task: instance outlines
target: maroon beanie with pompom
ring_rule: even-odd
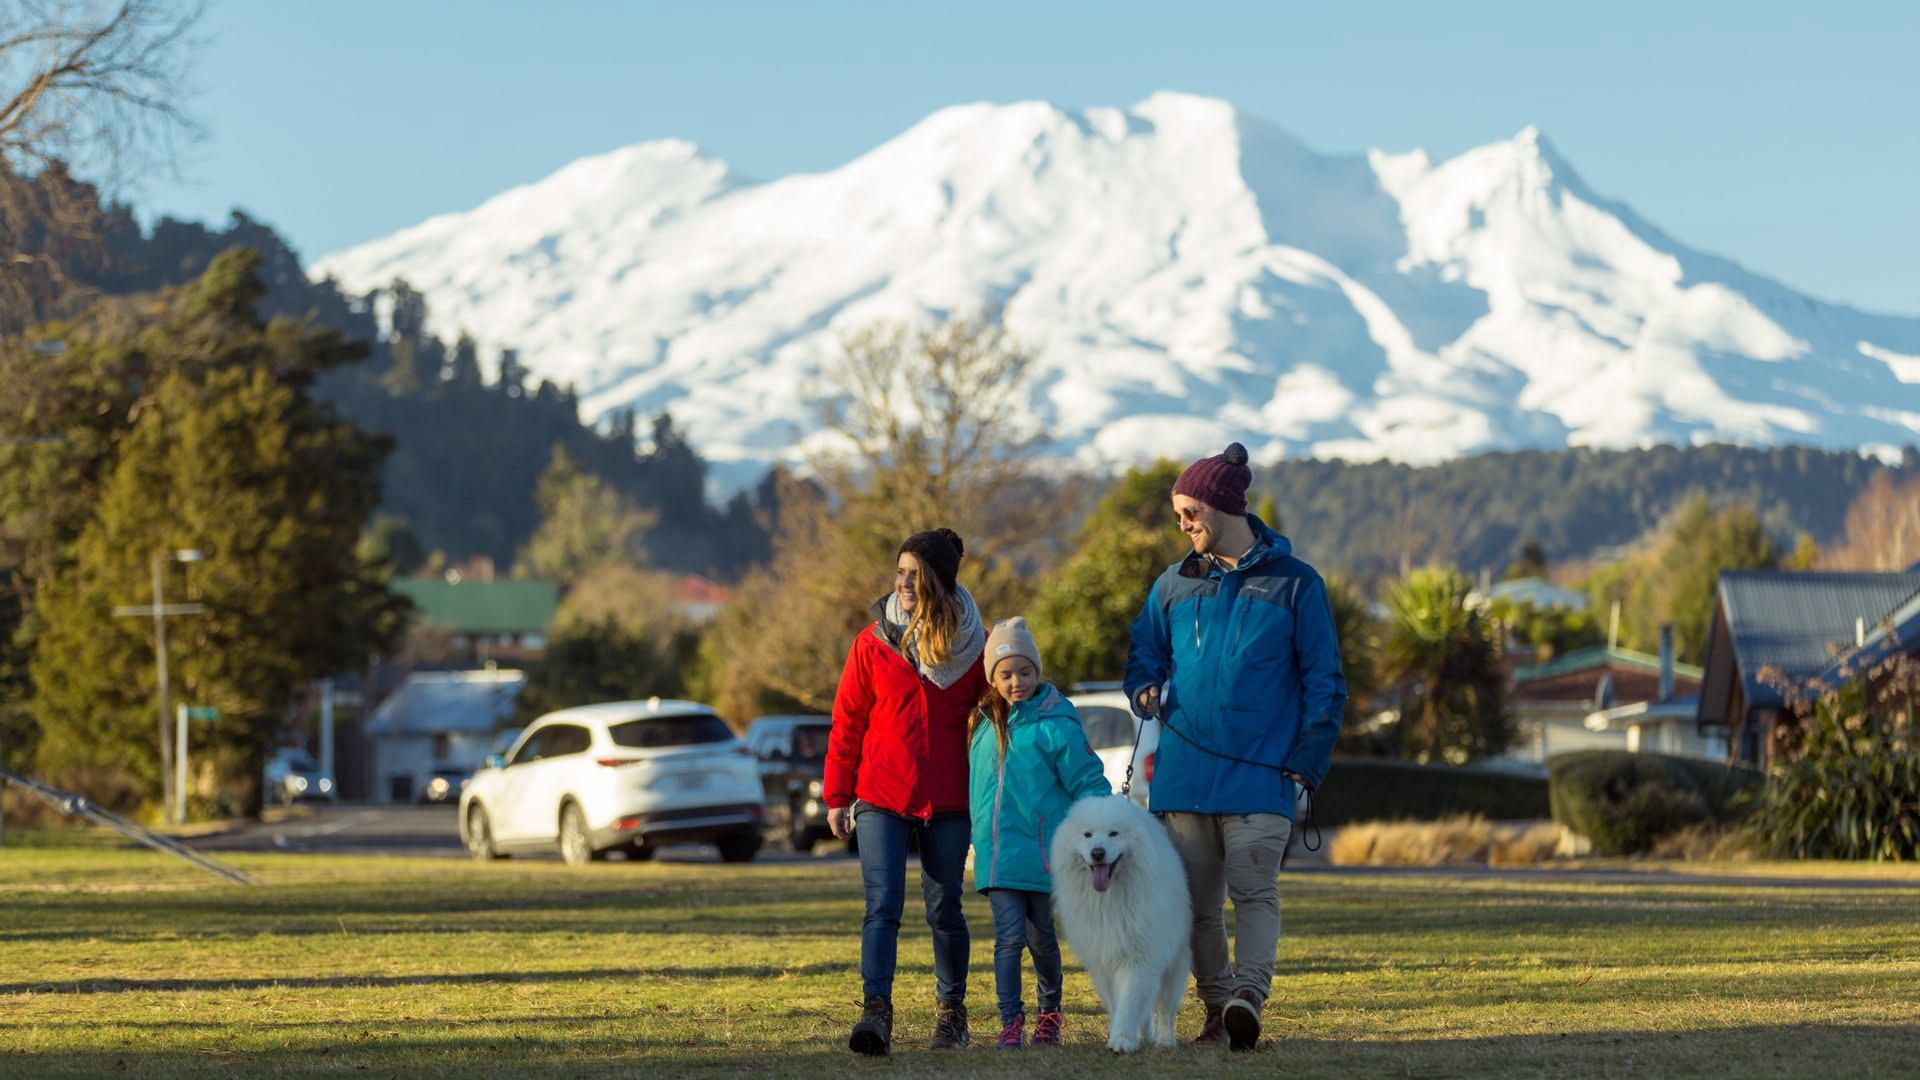
[[[1173,494],[1188,496],[1226,514],[1244,516],[1247,511],[1246,493],[1251,480],[1247,451],[1241,443],[1233,442],[1219,455],[1202,458],[1194,462],[1180,475],[1173,488]]]

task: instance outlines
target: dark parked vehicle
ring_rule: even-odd
[[[810,852],[818,841],[831,838],[826,807],[820,795],[831,721],[829,716],[808,715],[804,716],[764,716],[751,722],[744,739],[757,760],[765,795],[765,820],[770,831],[785,838],[795,851]]]
[[[462,767],[441,766],[433,770],[420,790],[419,801],[424,804],[435,803],[457,803],[474,770]]]

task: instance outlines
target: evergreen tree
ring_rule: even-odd
[[[251,311],[261,292],[252,252],[235,252],[214,261],[207,274],[180,293],[161,323],[94,346],[103,356],[130,352],[152,365],[75,544],[75,557],[47,580],[37,604],[41,629],[31,661],[41,769],[53,777],[123,773],[158,791],[152,648],[145,622],[111,617],[112,605],[146,599],[154,554],[193,546],[208,556],[188,574],[173,566],[175,593],[205,603],[207,612],[169,623],[175,699],[219,707],[223,719],[195,731],[193,790],[231,813],[257,808],[259,769],[299,682],[353,666],[396,639],[405,605],[387,590],[382,570],[357,556],[355,540],[379,497],[375,478],[388,444],[354,429],[308,392],[315,375],[356,355],[336,334],[281,321],[263,325]]]
[[[446,372],[443,381],[457,390],[462,391],[477,389],[482,386],[483,380],[479,365],[477,345],[471,335],[462,332],[449,354]]]
[[[1129,630],[1158,575],[1188,547],[1174,525],[1168,496],[1182,468],[1177,462],[1165,461],[1150,467],[1132,469],[1110,488],[1077,534],[1069,556],[1048,576],[1035,599],[1031,619],[1037,638],[1042,641],[1050,678],[1067,687],[1078,681],[1120,679],[1129,645]]]
[[[1519,557],[1507,566],[1501,575],[1503,580],[1511,580],[1546,577],[1549,569],[1549,562],[1543,548],[1537,540],[1528,538],[1523,545]]]
[[[527,369],[520,360],[518,350],[504,347],[500,352],[496,386],[506,396],[517,398],[523,396]]]

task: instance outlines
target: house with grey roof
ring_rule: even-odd
[[[1920,632],[1920,572],[1737,571],[1721,573],[1709,635],[1697,719],[1701,734],[1724,731],[1733,759],[1763,767],[1769,760],[1774,727],[1792,719],[1792,698],[1841,668],[1844,658],[1867,646],[1870,632],[1905,612]]]
[[[496,730],[507,726],[514,714],[515,700],[527,681],[523,671],[502,669],[414,672],[370,714],[362,732],[370,747],[370,799],[377,803],[407,803],[417,799],[435,770],[450,769],[468,773],[478,770],[492,751]]]

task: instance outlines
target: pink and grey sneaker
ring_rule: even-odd
[[[997,1042],[997,1049],[1006,1050],[1021,1049],[1024,1043],[1024,1033],[1025,1013],[1016,1013],[1012,1019],[1005,1024]]]
[[[1043,1009],[1038,1014],[1030,1044],[1034,1046],[1060,1046],[1063,1042],[1064,1017],[1059,1010],[1047,1010]]]

